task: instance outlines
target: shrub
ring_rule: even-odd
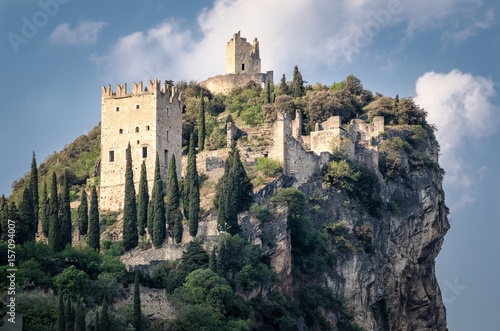
[[[352,192],[354,188],[355,184],[359,179],[362,174],[358,171],[354,171],[350,164],[347,160],[342,160],[338,162],[333,160],[330,163],[323,177],[327,184],[333,186],[335,185],[347,190],[348,192]]]
[[[261,221],[264,222],[268,222],[272,220],[273,218],[273,214],[269,211],[265,209],[260,205],[259,204],[255,204],[250,207],[250,212]]]
[[[257,159],[257,163],[254,168],[255,170],[260,171],[266,176],[269,177],[275,177],[282,172],[282,163],[277,160],[270,158],[262,157]]]
[[[89,285],[89,276],[85,272],[75,269],[77,268],[73,265],[66,269],[60,274],[54,278],[54,286],[57,290],[58,293],[61,292],[65,295],[69,295],[75,300],[79,294],[85,296],[87,293]]]

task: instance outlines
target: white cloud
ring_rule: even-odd
[[[461,192],[459,197],[453,202],[453,206],[458,208],[474,201],[478,184],[481,180],[485,168],[474,169],[468,160],[463,147],[470,140],[483,138],[496,132],[500,117],[500,108],[490,100],[496,95],[494,87],[494,82],[490,79],[461,72],[457,69],[446,74],[431,72],[426,73],[417,80],[416,85],[417,96],[414,101],[428,112],[428,122],[436,125],[438,129],[437,136],[441,146],[442,156],[440,162],[447,172],[445,182],[452,186],[456,192]]]
[[[489,9],[483,15],[477,14],[472,14],[464,15],[466,22],[462,22],[462,24],[457,23],[454,28],[444,32],[442,36],[443,43],[445,47],[450,41],[458,42],[462,42],[471,37],[475,36],[482,30],[488,29],[494,24],[495,20],[495,15],[493,10]]]
[[[479,0],[423,0],[417,1],[395,0],[305,0],[299,1],[277,0],[215,0],[210,7],[205,8],[199,16],[196,25],[191,29],[201,31],[201,39],[193,39],[191,31],[182,31],[175,22],[168,19],[156,27],[145,32],[137,32],[120,38],[107,54],[92,56],[106,78],[114,81],[137,80],[156,76],[175,80],[186,79],[204,80],[208,77],[225,73],[225,44],[237,30],[250,41],[256,36],[261,43],[262,70],[274,70],[277,79],[285,72],[290,72],[296,63],[304,73],[326,67],[341,66],[353,60],[363,52],[369,51],[377,36],[386,29],[397,28],[406,32],[403,39],[419,31],[434,28],[440,28],[461,9],[472,6],[477,9]],[[399,47],[397,40],[395,47]]]
[[[102,22],[94,22],[90,20],[86,20],[81,22],[72,30],[69,23],[64,23],[56,27],[52,33],[50,37],[50,42],[58,44],[84,45],[91,44],[95,44],[99,33],[106,23]]]

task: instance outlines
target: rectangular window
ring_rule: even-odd
[[[169,133],[170,132],[166,131],[166,137],[167,143],[169,140]]]
[[[148,154],[148,150],[146,145],[145,147],[142,147],[142,158],[145,158],[143,159],[147,158]]]
[[[243,62],[242,67],[242,71],[246,70],[245,69],[245,65]]]
[[[110,150],[109,153],[108,162],[115,162],[115,159],[114,150]]]
[[[168,150],[164,150],[164,155],[165,167],[168,167],[168,160],[169,162],[168,157]]]

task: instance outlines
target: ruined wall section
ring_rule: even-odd
[[[253,81],[259,85],[267,83],[268,78],[271,83],[273,83],[273,71],[269,71],[266,73],[243,73],[235,74],[219,75],[208,79],[200,83],[200,86],[204,87],[211,91],[211,93],[216,94],[222,93],[223,94],[229,94],[233,88],[237,86],[244,87],[248,82]]]
[[[261,61],[259,51],[259,43],[256,37],[252,44],[248,43],[246,38],[242,38],[239,31],[238,33],[234,34],[230,41],[226,44],[226,74],[245,73],[261,73]]]
[[[123,208],[126,158],[126,148],[130,142],[132,153],[132,165],[134,176],[134,181],[137,191],[140,178],[140,171],[143,160],[146,164],[149,192],[153,188],[155,160],[157,151],[159,153],[162,179],[165,183],[167,178],[166,173],[165,161],[162,156],[165,149],[175,152],[179,159],[178,174],[180,175],[181,144],[180,139],[182,126],[181,113],[182,107],[177,91],[165,84],[161,90],[160,81],[156,80],[150,83],[148,91],[143,91],[142,82],[133,85],[133,93],[127,93],[127,84],[117,86],[116,92],[112,91],[110,86],[102,88],[101,151],[101,183],[100,206],[101,210],[119,211]],[[168,106],[169,114],[165,114]]]

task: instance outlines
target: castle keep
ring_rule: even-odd
[[[112,91],[110,85],[102,88],[101,151],[101,177],[100,210],[106,210],[117,211],[123,209],[126,159],[125,151],[130,142],[132,153],[132,162],[134,181],[137,193],[141,166],[145,160],[147,171],[148,186],[150,194],[153,186],[156,155],[158,153],[160,163],[161,175],[164,185],[166,184],[168,163],[171,157],[175,155],[178,174],[180,177],[181,165],[182,121],[182,101],[177,89],[155,79],[149,82],[149,88],[143,90],[143,83],[133,83],[132,93],[127,93],[127,85],[117,85],[116,93]]]
[[[252,80],[258,84],[264,84],[268,80],[273,84],[273,72],[261,73],[261,61],[259,51],[259,43],[256,37],[252,44],[248,43],[246,38],[242,38],[239,31],[231,39],[226,46],[226,75],[220,75],[207,79],[199,84],[208,89],[214,94],[222,93],[227,95],[232,88],[238,86],[242,87]]]

